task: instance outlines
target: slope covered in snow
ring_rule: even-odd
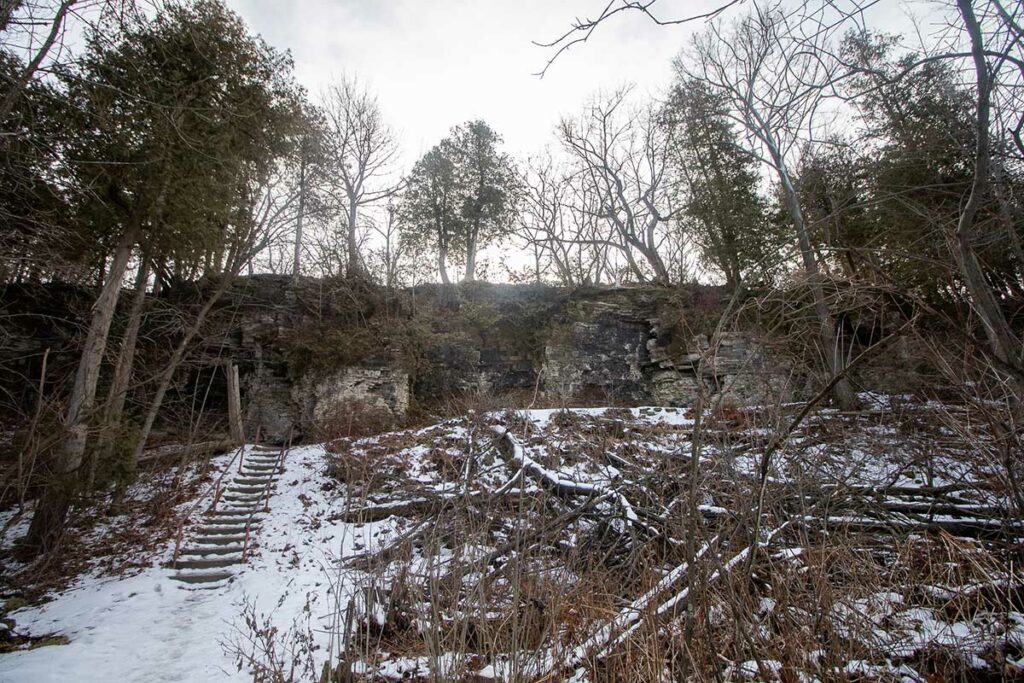
[[[695,420],[691,412],[663,408],[602,409],[473,415],[431,427],[291,449],[245,563],[230,579],[201,588],[171,580],[172,543],[160,549],[147,569],[120,578],[94,567],[47,603],[11,612],[19,632],[66,635],[68,644],[0,654],[0,681],[233,681],[318,679],[326,669],[338,680],[609,680],[673,680],[687,633],[682,617],[693,604],[702,616],[691,652],[698,659],[710,642],[726,678],[826,680],[926,680],[940,664],[958,672],[1017,672],[1024,662],[1024,616],[1019,612],[1020,575],[1002,561],[1006,540],[1019,532],[995,481],[999,467],[924,415],[933,409],[918,404],[897,420],[885,409],[853,416],[821,411],[808,419],[771,463],[762,460],[774,431],[767,416],[755,411]],[[754,513],[760,489],[768,502]]]

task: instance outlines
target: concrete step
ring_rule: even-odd
[[[233,572],[220,570],[222,571],[198,572],[192,572],[184,571],[173,574],[170,579],[190,584],[219,583],[234,576]]]
[[[223,529],[211,528],[203,528],[198,530],[198,533],[194,540],[195,543],[209,545],[227,545],[244,542],[245,538],[245,531],[244,527],[224,527]]]
[[[176,566],[177,569],[194,569],[198,570],[213,569],[219,569],[240,564],[242,561],[241,553],[236,556],[212,557],[207,557],[192,559],[179,559]]]
[[[207,545],[195,545],[184,548],[179,552],[179,557],[186,556],[199,557],[225,555],[238,555],[240,559],[244,549],[243,545],[236,544],[226,545]],[[195,543],[203,543],[202,540],[197,539]]]

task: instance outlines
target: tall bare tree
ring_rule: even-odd
[[[323,107],[329,130],[328,146],[335,162],[335,171],[340,179],[339,198],[344,207],[347,235],[347,256],[348,274],[352,276],[361,272],[362,264],[359,252],[358,227],[359,212],[364,207],[384,200],[394,195],[401,186],[394,176],[398,152],[398,144],[393,132],[384,120],[377,99],[354,78],[345,77],[331,84],[324,95]]]
[[[734,120],[746,131],[753,153],[772,171],[778,180],[797,244],[818,323],[821,347],[829,372],[837,378],[832,395],[839,406],[849,407],[855,404],[855,395],[844,375],[846,354],[826,299],[822,271],[801,204],[791,167],[801,148],[802,136],[814,127],[823,99],[836,77],[836,64],[831,58],[833,33],[825,28],[829,23],[803,3],[790,9],[777,3],[770,5],[755,5],[748,15],[730,24],[714,22],[694,39],[686,55],[677,62],[677,69],[682,75],[708,84],[713,91],[722,95]]]
[[[651,111],[629,111],[626,102],[630,89],[621,89],[606,96],[597,96],[578,119],[564,119],[558,128],[562,145],[575,162],[574,182],[584,185],[598,198],[598,217],[610,225],[614,236],[606,245],[619,251],[638,281],[670,282],[671,276],[660,251],[667,237],[668,225],[674,214],[672,184],[668,161],[666,140]]]
[[[534,263],[534,279],[539,282],[547,275],[553,275],[560,284],[570,287],[600,283],[609,260],[607,243],[610,239],[606,225],[601,222],[595,196],[588,185],[573,182],[569,169],[548,154],[530,160],[523,175],[523,202],[516,234],[532,252]]]

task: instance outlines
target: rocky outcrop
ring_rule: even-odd
[[[567,401],[590,400],[636,404],[644,403],[686,407],[694,402],[701,391],[711,400],[728,392],[742,402],[760,401],[783,390],[785,384],[782,369],[768,364],[761,348],[750,335],[728,334],[712,349],[707,334],[697,334],[681,339],[678,329],[666,329],[662,316],[669,304],[663,291],[649,289],[608,289],[570,300],[566,323],[552,334],[544,353],[544,390]]]
[[[309,431],[313,426],[351,412],[356,405],[360,410],[373,412],[381,419],[397,423],[404,419],[409,406],[409,376],[405,371],[394,368],[344,367],[326,376],[306,375],[292,387],[292,402],[298,407],[300,423],[305,431]]]
[[[537,391],[554,403],[690,405],[702,391],[712,397],[729,393],[741,401],[757,401],[783,387],[786,375],[749,333],[730,333],[716,349],[709,348],[707,327],[717,320],[721,291],[712,287],[669,289],[616,287],[569,290],[541,285],[494,285],[483,283],[446,287],[431,285],[388,293],[365,283],[261,275],[237,280],[210,317],[188,367],[178,378],[181,396],[203,395],[206,412],[226,409],[226,391],[218,385],[220,372],[211,381],[209,368],[229,358],[239,367],[248,433],[261,429],[264,440],[272,442],[313,437],[316,425],[342,406],[362,406],[383,419],[400,422],[413,402],[430,409],[460,394],[520,395],[510,405]],[[216,283],[199,283],[164,292],[154,309],[175,311],[178,317],[188,318]],[[156,368],[162,367],[169,326],[153,315],[153,329],[144,330],[142,356]],[[7,345],[19,355],[39,359],[51,347],[51,373],[59,350],[42,335],[20,333]],[[38,377],[39,369],[10,358],[23,376]],[[3,305],[12,310],[29,296],[21,294]]]

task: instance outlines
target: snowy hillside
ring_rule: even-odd
[[[716,651],[725,679],[928,680],[937,671],[981,678],[984,672],[1021,676],[1024,615],[1018,612],[1020,579],[1002,562],[1005,539],[1021,530],[1002,516],[996,464],[976,461],[933,418],[935,406],[905,405],[895,413],[886,408],[855,415],[817,413],[766,464],[762,455],[774,449],[765,416],[753,411],[703,417],[698,430],[693,415],[674,409],[602,409],[471,416],[422,429],[290,449],[241,562],[217,582],[192,584],[174,580],[174,539],[157,550],[148,569],[113,577],[108,566],[94,566],[46,603],[11,611],[16,633],[65,636],[69,643],[18,650],[0,656],[0,681],[192,681],[315,680],[327,670],[334,680],[673,680],[682,646]],[[194,513],[182,545],[210,522],[203,505]],[[242,477],[229,454],[213,461],[220,470],[232,464],[224,483]],[[736,618],[738,604],[749,606],[751,620]],[[759,517],[751,514],[763,494]]]

